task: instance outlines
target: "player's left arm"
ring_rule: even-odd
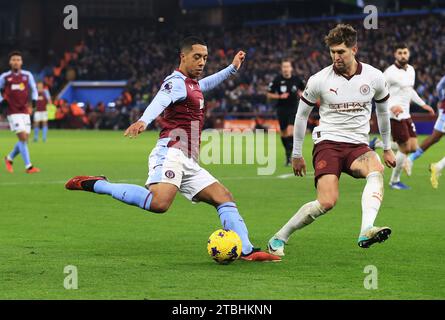
[[[395,167],[396,163],[395,156],[391,148],[391,135],[390,114],[388,104],[389,94],[388,85],[383,74],[380,74],[375,83],[375,92],[374,99],[376,106],[376,112],[378,125],[380,134],[382,138],[384,153],[383,155],[385,164],[389,167]]]
[[[417,91],[413,88],[412,87],[412,92],[411,101],[412,101],[418,105],[423,109],[427,111],[432,115],[435,115],[435,112],[433,108],[425,103],[425,101],[418,95]]]
[[[29,74],[29,86],[31,90],[31,95],[33,111],[36,107],[36,103],[38,99],[38,92],[36,84],[34,77],[30,71]]]
[[[231,65],[220,71],[214,74],[204,78],[199,81],[199,84],[202,92],[205,92],[211,90],[227,79],[238,71],[242,64],[245,58],[245,52],[239,51],[235,56]]]

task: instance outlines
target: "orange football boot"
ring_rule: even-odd
[[[101,180],[108,181],[106,177],[102,176],[76,176],[72,178],[65,184],[65,188],[69,190],[75,190],[88,191],[93,192],[92,188],[87,187],[82,185],[82,183],[90,181],[96,181]]]

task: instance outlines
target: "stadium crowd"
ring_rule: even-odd
[[[47,67],[44,79],[52,94],[56,94],[68,80],[128,80],[127,88],[121,97],[117,99],[111,109],[104,105],[92,106],[86,101],[83,118],[84,126],[95,128],[124,128],[129,122],[138,118],[158,89],[164,77],[172,72],[177,65],[178,59],[178,42],[185,35],[180,31],[167,28],[155,31],[142,27],[130,28],[117,31],[106,28],[91,28],[85,33],[84,40],[70,52],[66,52],[63,58],[53,67]],[[266,100],[268,85],[279,72],[281,59],[289,56],[293,61],[295,73],[307,82],[308,77],[331,63],[330,57],[323,40],[326,33],[335,23],[330,22],[288,25],[274,25],[238,28],[232,30],[217,28],[206,28],[206,31],[190,32],[199,35],[207,41],[209,48],[209,57],[205,73],[210,74],[229,64],[236,50],[241,49],[247,51],[247,59],[238,75],[220,86],[205,97],[209,114],[234,114],[241,118],[243,113],[250,114],[273,114],[273,103]],[[417,71],[417,79],[415,88],[428,104],[436,107],[437,101],[435,86],[444,72],[443,68],[445,56],[445,24],[441,23],[442,18],[438,15],[428,15],[421,18],[413,16],[390,18],[380,18],[378,30],[364,30],[361,20],[348,22],[359,30],[359,60],[370,64],[382,70],[393,63],[393,45],[397,42],[405,42],[411,50],[411,63]],[[435,39],[435,41],[424,41],[424,39]],[[413,111],[420,111],[414,107]]]

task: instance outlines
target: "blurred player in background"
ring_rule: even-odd
[[[13,173],[13,159],[20,153],[25,163],[26,173],[36,173],[41,171],[32,165],[28,148],[28,140],[31,129],[31,121],[28,109],[28,102],[31,89],[31,96],[33,108],[35,107],[38,97],[36,85],[33,75],[28,71],[22,70],[23,61],[22,55],[19,51],[15,51],[9,54],[9,63],[11,70],[0,75],[0,89],[2,92],[0,95],[0,103],[6,104],[7,116],[11,131],[15,132],[19,140],[16,144],[13,149],[4,159],[5,165],[8,172]]]
[[[245,53],[241,51],[236,54],[231,65],[216,73],[198,81],[202,73],[208,57],[207,45],[200,39],[196,37],[188,37],[182,43],[180,49],[180,67],[166,78],[159,91],[145,111],[140,120],[134,123],[126,130],[125,135],[130,137],[135,137],[145,130],[149,124],[154,121],[163,111],[162,128],[159,141],[149,156],[149,176],[144,187],[127,184],[116,184],[108,182],[106,178],[97,176],[77,176],[67,182],[66,188],[70,190],[81,190],[110,195],[114,198],[127,204],[134,205],[146,210],[157,213],[163,213],[167,211],[179,190],[190,201],[203,201],[215,207],[217,211],[224,229],[234,230],[240,237],[242,241],[242,259],[250,261],[279,261],[280,257],[255,249],[249,240],[247,228],[229,191],[206,170],[200,167],[198,163],[202,128],[204,117],[204,100],[203,93],[212,89],[237,72],[245,58]]]
[[[395,46],[394,51],[395,62],[385,70],[384,74],[389,87],[390,96],[388,103],[391,121],[391,131],[393,139],[398,145],[398,150],[396,154],[396,167],[393,169],[390,181],[390,188],[400,190],[409,189],[409,187],[400,181],[401,174],[407,155],[418,148],[418,144],[415,125],[411,118],[410,111],[410,103],[412,101],[431,114],[435,114],[433,108],[426,104],[418,95],[414,88],[415,80],[415,69],[408,63],[410,56],[410,52],[405,44],[400,43]],[[408,176],[412,173],[408,171]]]
[[[434,189],[437,189],[439,184],[439,178],[441,175],[442,170],[445,168],[445,157],[438,162],[430,164],[430,170],[431,174],[430,179],[431,184]]]
[[[339,24],[325,38],[333,63],[310,78],[301,98],[295,120],[295,124],[292,165],[295,175],[303,177],[306,173],[306,166],[302,150],[308,118],[317,100],[320,100],[320,125],[313,130],[314,145],[313,156],[315,183],[317,190],[317,199],[302,206],[298,211],[269,241],[269,252],[284,256],[284,246],[294,232],[312,223],[316,218],[325,214],[335,206],[339,195],[339,179],[342,171],[356,178],[366,178],[366,184],[362,196],[362,223],[358,241],[359,247],[366,248],[375,243],[385,241],[391,233],[391,229],[387,227],[375,227],[374,223],[382,202],[384,189],[383,174],[384,168],[378,155],[368,147],[370,126],[369,122],[372,110],[372,100],[375,100],[379,129],[385,146],[383,155],[385,163],[388,167],[395,167],[395,156],[391,149],[390,132],[390,122],[387,102],[389,93],[383,73],[370,65],[360,62],[355,58],[357,51],[357,32],[352,26]]]
[[[44,88],[43,82],[38,82],[37,85],[38,95],[38,99],[36,105],[36,109],[34,113],[34,137],[33,141],[37,143],[39,136],[40,125],[42,128],[42,142],[46,142],[47,138],[48,126],[48,118],[47,105],[52,103],[51,97],[48,89]]]
[[[433,133],[424,140],[421,145],[414,153],[410,154],[407,158],[407,171],[411,172],[414,161],[420,157],[427,150],[433,145],[440,141],[442,137],[445,133],[445,76],[441,78],[441,79],[436,87],[439,99],[438,108],[438,116],[434,128]]]
[[[279,122],[281,139],[285,149],[286,159],[286,166],[291,164],[291,156],[293,141],[293,133],[294,129],[293,127],[296,111],[297,113],[298,98],[301,94],[302,90],[304,90],[304,83],[300,78],[292,74],[293,68],[290,60],[283,60],[281,64],[281,75],[277,76],[269,85],[269,91],[266,98],[270,99],[277,100],[276,106],[277,110],[277,115]]]

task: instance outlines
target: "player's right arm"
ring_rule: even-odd
[[[292,156],[292,163],[294,174],[297,176],[304,176],[306,173],[306,166],[305,161],[303,155],[303,146],[307,125],[308,118],[320,95],[319,94],[318,86],[315,79],[313,75],[309,80],[307,85],[301,97],[298,108],[294,124],[294,136]]]
[[[165,80],[161,88],[148,106],[139,120],[128,127],[123,136],[127,136],[131,138],[135,137],[144,131],[150,123],[154,120],[169,106],[174,103],[185,99],[187,95],[185,84],[184,80],[179,77],[172,77]]]

